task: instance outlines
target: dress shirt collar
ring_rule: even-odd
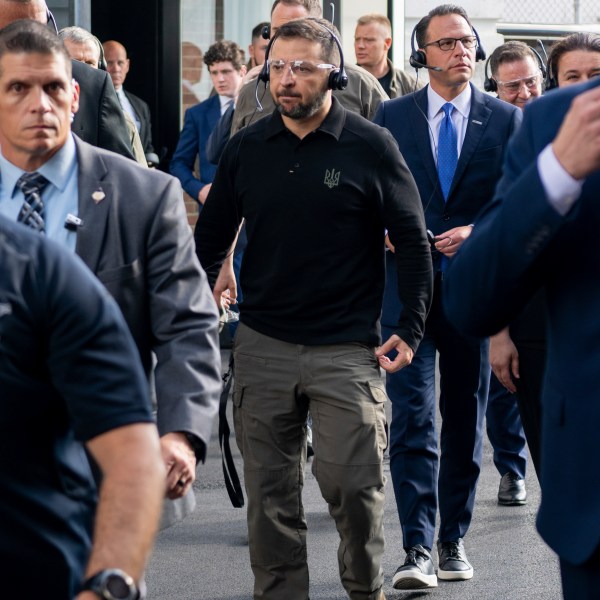
[[[345,110],[332,95],[332,105],[330,110],[321,124],[316,130],[330,135],[338,141],[343,129],[345,122]],[[276,109],[272,114],[267,126],[266,135],[267,139],[275,136],[283,132],[289,132],[284,123],[279,111]]]
[[[451,101],[457,111],[461,114],[464,119],[468,119],[471,105],[472,90],[470,84],[468,84],[463,91]],[[428,114],[428,120],[430,121],[436,117],[442,110],[442,106],[448,101],[443,98],[432,89],[431,85],[427,85]]]
[[[220,111],[221,115],[223,115],[229,107],[231,102],[233,102],[233,98],[227,96],[219,95],[220,107]]]
[[[65,145],[60,149],[45,163],[36,171],[42,175],[61,192],[64,192],[66,185],[73,170],[77,165],[75,143],[71,133],[67,138]],[[16,191],[16,183],[25,171],[16,166],[10,162],[0,153],[0,171],[2,175],[2,181],[3,187],[12,198]]]

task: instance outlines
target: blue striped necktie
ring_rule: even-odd
[[[44,176],[37,172],[23,174],[16,183],[16,187],[20,189],[24,195],[25,199],[18,216],[17,221],[26,225],[41,233],[45,232],[44,213],[44,204],[41,196],[44,189],[49,182]]]
[[[444,197],[444,201],[447,201],[448,196],[458,161],[457,138],[457,132],[451,117],[454,107],[452,103],[446,103],[441,107],[445,114],[441,124],[438,143],[438,158],[437,163],[438,173],[441,189]]]

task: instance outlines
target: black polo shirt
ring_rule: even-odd
[[[208,198],[196,226],[195,236],[198,256],[213,285],[242,218],[246,219],[248,241],[240,276],[244,296],[240,320],[258,332],[287,342],[311,345],[357,342],[373,345],[380,343],[379,320],[384,284],[384,237],[386,227],[397,250],[401,300],[404,308],[399,318],[398,334],[414,349],[421,338],[431,289],[431,261],[419,194],[413,179],[390,133],[345,109],[334,98],[332,108],[320,127],[301,140],[286,128],[278,111],[234,135],[223,154]]]

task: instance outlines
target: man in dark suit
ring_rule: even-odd
[[[174,154],[170,164],[170,172],[179,179],[185,191],[202,206],[210,190],[217,167],[209,161],[206,154],[206,147],[209,136],[222,116],[234,103],[241,88],[246,71],[243,52],[235,42],[227,41],[218,41],[211,45],[205,54],[203,59],[209,71],[216,94],[186,111],[183,128]],[[199,164],[199,179],[194,172],[196,158]]]
[[[100,596],[89,591],[80,593],[84,579],[97,574],[98,594],[108,569],[115,569],[112,583],[134,590],[140,580],[157,527],[164,490],[164,470],[144,376],[138,353],[117,306],[79,259],[29,229],[0,217],[0,455],[0,559],[3,577],[2,594],[5,598],[32,597],[25,589],[33,573],[43,583],[45,598],[74,598],[91,600]],[[99,466],[103,476],[100,500],[84,450],[84,444]]]
[[[155,153],[152,143],[152,132],[150,108],[146,102],[123,87],[130,68],[130,60],[127,56],[127,52],[124,46],[117,41],[111,40],[103,43],[104,52],[107,70],[110,76],[123,109],[129,113],[137,127],[145,154]]]
[[[85,141],[95,146],[103,148],[133,159],[133,154],[127,132],[127,128],[112,84],[106,72],[97,70],[74,60],[72,64],[72,73],[80,88],[80,110],[75,114],[71,125],[72,131]],[[0,29],[17,19],[32,19],[44,24],[49,22],[50,13],[44,0],[0,0]]]
[[[68,54],[61,40],[38,23],[27,20],[9,25],[1,34],[5,40],[9,35],[30,43],[33,49],[18,51],[0,45],[0,213],[44,230],[47,236],[74,250],[117,300],[137,344],[147,375],[152,370],[152,353],[156,356],[155,380],[161,448],[168,468],[168,495],[176,499],[189,490],[194,479],[196,462],[204,457],[221,386],[220,381],[216,309],[204,275],[194,255],[194,244],[183,206],[180,187],[173,178],[161,172],[145,169],[112,153],[99,150],[71,135],[69,128],[70,114],[77,111],[77,86],[72,84]]]
[[[386,102],[380,107],[374,121],[388,128],[394,136],[418,186],[428,228],[433,234],[432,247],[436,274],[433,304],[427,319],[425,334],[411,366],[387,377],[387,390],[393,407],[390,434],[391,471],[407,557],[392,579],[394,587],[403,589],[438,586],[430,553],[434,540],[436,512],[439,500],[440,524],[438,545],[439,565],[437,578],[448,580],[463,580],[473,577],[473,569],[466,556],[462,539],[470,526],[481,461],[483,427],[489,380],[488,340],[460,335],[441,310],[441,281],[448,262],[470,232],[475,215],[492,198],[495,185],[500,176],[504,150],[510,136],[522,119],[519,109],[481,93],[469,83],[477,60],[485,56],[466,13],[459,6],[443,5],[434,9],[416,25],[416,40],[420,50],[412,54],[413,65],[430,67],[430,85],[414,94]],[[440,357],[441,454],[438,480],[438,449],[435,422],[435,380],[436,350]],[[388,292],[382,322],[384,329],[397,319],[400,304],[390,296],[396,282],[388,268]],[[392,248],[388,253],[388,263],[393,255]]]
[[[444,286],[446,311],[458,328],[468,334],[491,335],[509,323],[540,287],[545,288],[548,311],[548,351],[542,399],[541,468],[542,501],[536,524],[542,536],[560,557],[564,598],[582,600],[597,598],[600,563],[600,448],[597,441],[600,424],[600,386],[598,377],[600,326],[598,315],[600,279],[597,275],[600,256],[596,242],[600,213],[600,79],[549,94],[526,109],[522,128],[509,148],[502,179],[494,202],[476,221],[473,234],[454,261]]]

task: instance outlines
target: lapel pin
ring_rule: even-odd
[[[100,189],[92,193],[92,197],[93,201],[97,204],[105,198],[105,193]]]
[[[482,122],[474,119],[473,118],[472,122],[477,125],[482,125]]]

